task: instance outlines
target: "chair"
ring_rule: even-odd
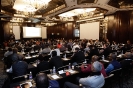
[[[15,77],[12,78],[12,81],[13,83],[23,81],[27,79],[29,79],[29,74],[24,75]]]
[[[109,76],[105,77],[105,83],[103,87],[101,88],[112,88],[112,79],[114,75],[115,74],[110,74]]]
[[[68,66],[70,65],[67,65],[60,67],[56,70],[58,71],[66,69],[68,69]]]
[[[114,70],[110,72],[110,74],[114,74],[113,78],[113,82],[116,83],[118,82],[119,86],[119,88],[121,88],[123,87],[123,84],[122,87],[121,86],[120,82],[122,81],[121,77],[122,79],[122,68],[120,68],[115,70]]]
[[[122,78],[125,83],[126,81],[128,85],[128,81],[130,77],[132,72],[132,68],[130,67],[124,67],[126,68],[122,68]]]
[[[38,72],[40,73],[50,74],[50,69],[42,71]]]

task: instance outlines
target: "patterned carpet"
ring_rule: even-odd
[[[6,73],[5,73],[3,61],[2,62],[3,55],[1,51],[0,52],[0,88],[3,88],[3,86],[8,77]]]
[[[123,86],[124,87],[119,87],[118,84],[114,85],[113,84],[113,88],[133,88],[133,73],[132,75],[128,81],[124,81]]]

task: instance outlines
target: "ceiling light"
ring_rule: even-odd
[[[30,14],[34,15],[34,13],[38,10],[43,9],[41,8],[46,9],[48,7],[48,3],[52,0],[16,0],[14,4],[13,8],[16,10],[20,13],[26,15],[30,15],[28,14],[32,15]]]
[[[95,11],[96,8],[85,8],[81,9],[75,9],[61,14],[59,16],[63,17],[67,17],[76,16],[80,14],[82,14],[90,12]]]

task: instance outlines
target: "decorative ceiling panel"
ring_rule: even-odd
[[[108,4],[109,5],[110,5],[117,8],[133,8],[133,0],[110,0]]]
[[[96,3],[97,0],[77,0],[78,5],[79,4],[88,3]]]

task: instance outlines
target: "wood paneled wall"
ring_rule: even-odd
[[[50,38],[58,38],[71,39],[75,39],[74,35],[74,31],[75,23],[71,22],[67,23],[64,23],[53,26],[47,27],[47,37]]]
[[[121,12],[116,12],[115,14],[107,16],[108,18],[108,23],[107,38],[111,41],[115,41],[121,43],[119,42],[124,43],[126,43],[127,40],[130,40],[133,44],[133,11],[119,11]]]
[[[107,38],[111,41],[121,42],[126,43],[127,40],[130,40],[133,44],[133,11],[120,11],[118,12],[117,12],[111,15],[106,16],[107,19],[108,17],[107,30],[108,28],[107,33]],[[75,39],[74,35],[75,23],[73,22],[67,22],[69,23],[64,23],[53,26],[47,28],[47,38],[60,38],[71,39]],[[10,30],[8,22],[0,21],[0,43],[1,43],[9,38],[10,34]],[[34,24],[23,24],[20,26],[32,26],[32,27],[36,25]],[[22,33],[21,36],[22,38]]]

